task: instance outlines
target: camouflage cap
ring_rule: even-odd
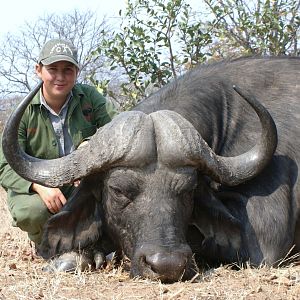
[[[77,50],[71,42],[65,40],[59,39],[53,39],[47,42],[46,42],[41,51],[38,59],[38,63],[42,63],[43,65],[47,65],[60,61],[67,61],[72,63],[79,68],[79,65],[77,59]]]

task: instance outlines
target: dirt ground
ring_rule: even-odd
[[[49,274],[42,271],[45,261],[35,256],[25,233],[11,226],[11,219],[6,207],[6,196],[4,191],[0,188],[0,218],[1,222],[0,233],[0,300],[24,299],[28,300],[33,299],[85,299],[164,299],[275,299],[300,299],[300,264],[295,263],[281,268],[274,268],[262,267],[257,269],[249,268],[234,270],[229,266],[223,266],[200,273],[192,280],[188,282],[180,282],[172,284],[164,284],[147,280],[135,279],[130,279],[125,266],[115,267],[109,265],[106,269],[95,272],[88,271],[76,274]]]

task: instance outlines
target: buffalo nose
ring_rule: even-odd
[[[166,278],[169,280],[178,280],[182,277],[187,266],[188,260],[187,256],[183,253],[157,253],[148,255],[144,258],[149,267],[151,267],[152,271],[160,275],[161,279]]]

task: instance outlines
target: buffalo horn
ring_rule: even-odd
[[[68,155],[60,158],[48,160],[44,160],[32,157],[25,153],[21,148],[18,142],[18,128],[23,114],[28,104],[39,90],[43,82],[41,82],[25,97],[7,121],[2,138],[2,143],[3,151],[7,161],[14,170],[21,176],[29,181],[52,187],[56,187],[71,183],[81,178],[114,165],[115,164],[120,165],[124,162],[128,165],[143,164],[147,163],[156,156],[155,145],[153,139],[153,124],[150,117],[141,112],[124,112],[114,118],[111,122],[100,128],[87,144]]]
[[[271,116],[265,108],[251,95],[243,93],[239,88],[234,86],[234,88],[251,106],[256,112],[260,120],[262,129],[260,138],[254,147],[248,151],[240,155],[233,157],[225,157],[216,155],[197,131],[190,122],[174,111],[158,111],[151,114],[154,124],[158,149],[158,160],[165,164],[175,166],[190,165],[199,168],[202,172],[218,182],[228,185],[237,185],[254,177],[265,167],[272,157],[277,145],[277,133],[276,126]]]

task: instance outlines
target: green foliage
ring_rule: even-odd
[[[119,11],[123,21],[119,31],[114,32],[113,37],[104,40],[102,45],[97,49],[97,55],[103,54],[110,59],[110,67],[112,70],[121,67],[126,78],[121,87],[122,93],[134,105],[138,99],[144,98],[150,90],[161,87],[173,78],[178,76],[187,68],[189,68],[197,63],[205,61],[208,56],[204,49],[211,41],[210,34],[206,31],[205,26],[196,16],[192,11],[190,5],[183,0],[171,0],[167,1],[159,0],[148,1],[141,0],[137,1],[128,1],[128,6],[125,12]]]
[[[96,86],[115,99],[124,97],[126,100],[121,108],[127,109],[154,90],[163,86],[173,78],[175,78],[196,64],[204,62],[209,58],[223,58],[248,54],[275,55],[299,55],[299,49],[298,45],[300,21],[299,10],[300,0],[287,0],[283,1],[267,0],[207,0],[199,1],[200,12],[194,11],[186,0],[129,0],[125,12],[119,11],[122,22],[120,30],[114,32],[104,40],[94,53],[95,57],[102,55],[109,59],[111,70],[118,70],[121,74],[122,81],[119,94],[111,92],[108,87],[111,81],[96,82]]]
[[[299,12],[299,1],[292,0],[276,1],[267,0],[263,1],[259,0],[255,1],[227,0],[220,1],[208,0],[204,0],[210,9],[214,17],[210,24],[212,27],[212,33],[217,39],[215,45],[215,49],[223,58],[234,53],[272,55],[297,55],[297,43],[299,36],[300,15]]]

